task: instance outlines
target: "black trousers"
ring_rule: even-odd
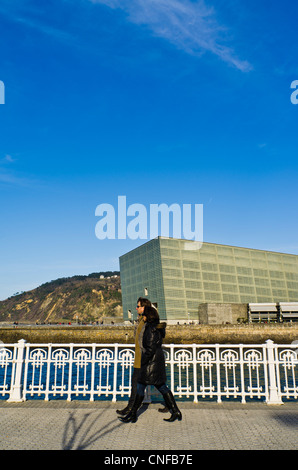
[[[133,371],[131,382],[131,394],[128,402],[128,406],[132,406],[135,400],[135,399],[137,392],[137,388],[138,380],[140,373],[141,368],[134,368]]]

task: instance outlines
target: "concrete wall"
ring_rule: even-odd
[[[237,303],[201,303],[198,308],[198,312],[200,324],[207,324],[211,325],[220,324],[237,324],[237,320],[240,318],[246,321],[247,317],[247,304]]]
[[[298,324],[291,324],[256,324],[234,325],[190,325],[168,326],[166,330],[166,336],[163,343],[188,344],[213,344],[217,343],[222,344],[263,344],[268,338],[279,344],[289,344],[298,339]],[[20,339],[24,339],[30,343],[92,343],[98,343],[102,344],[111,343],[121,343],[134,344],[134,326],[129,327],[91,328],[48,328],[44,327],[28,328],[0,328],[0,340],[4,343],[15,343]]]

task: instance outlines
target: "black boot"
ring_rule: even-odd
[[[171,391],[169,391],[169,392],[163,395],[167,408],[169,409],[171,413],[171,417],[167,419],[164,418],[165,421],[174,422],[177,418],[180,422],[182,419],[182,415],[179,409],[178,408],[173,395]]]
[[[135,423],[137,420],[137,412],[141,405],[143,401],[144,397],[143,395],[138,395],[137,393],[135,400],[135,401],[131,409],[126,416],[122,417],[118,417],[121,421],[126,423],[129,422]]]
[[[132,406],[128,404],[124,409],[120,410],[116,410],[116,413],[122,416],[124,416],[131,410]]]

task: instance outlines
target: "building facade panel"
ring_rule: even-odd
[[[197,242],[163,237],[158,237],[120,257],[120,267],[123,301],[124,319],[130,319],[129,312],[135,312],[136,299],[140,296],[148,297],[152,302],[157,304],[160,315],[162,319],[177,321],[198,320],[198,306],[203,303],[234,304],[245,304],[255,302],[293,302],[298,301],[298,256],[294,255],[237,247],[207,243],[203,243],[198,250]]]

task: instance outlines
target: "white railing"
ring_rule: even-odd
[[[85,398],[91,401],[98,399],[110,399],[115,402],[120,397],[128,398],[130,391],[130,384],[134,358],[134,344],[29,344],[24,339],[15,344],[2,344],[0,350],[0,395],[12,402],[25,400],[38,397],[47,400],[58,398],[68,400]],[[297,345],[278,345],[269,340],[263,345],[219,345],[186,345],[168,344],[164,345],[168,382],[173,393],[177,398],[197,402],[204,399],[214,399],[219,403],[223,400],[239,399],[244,404],[248,399],[263,400],[269,404],[281,404],[283,399],[298,399],[297,368]],[[149,402],[155,393],[153,387],[148,387],[146,398]]]

